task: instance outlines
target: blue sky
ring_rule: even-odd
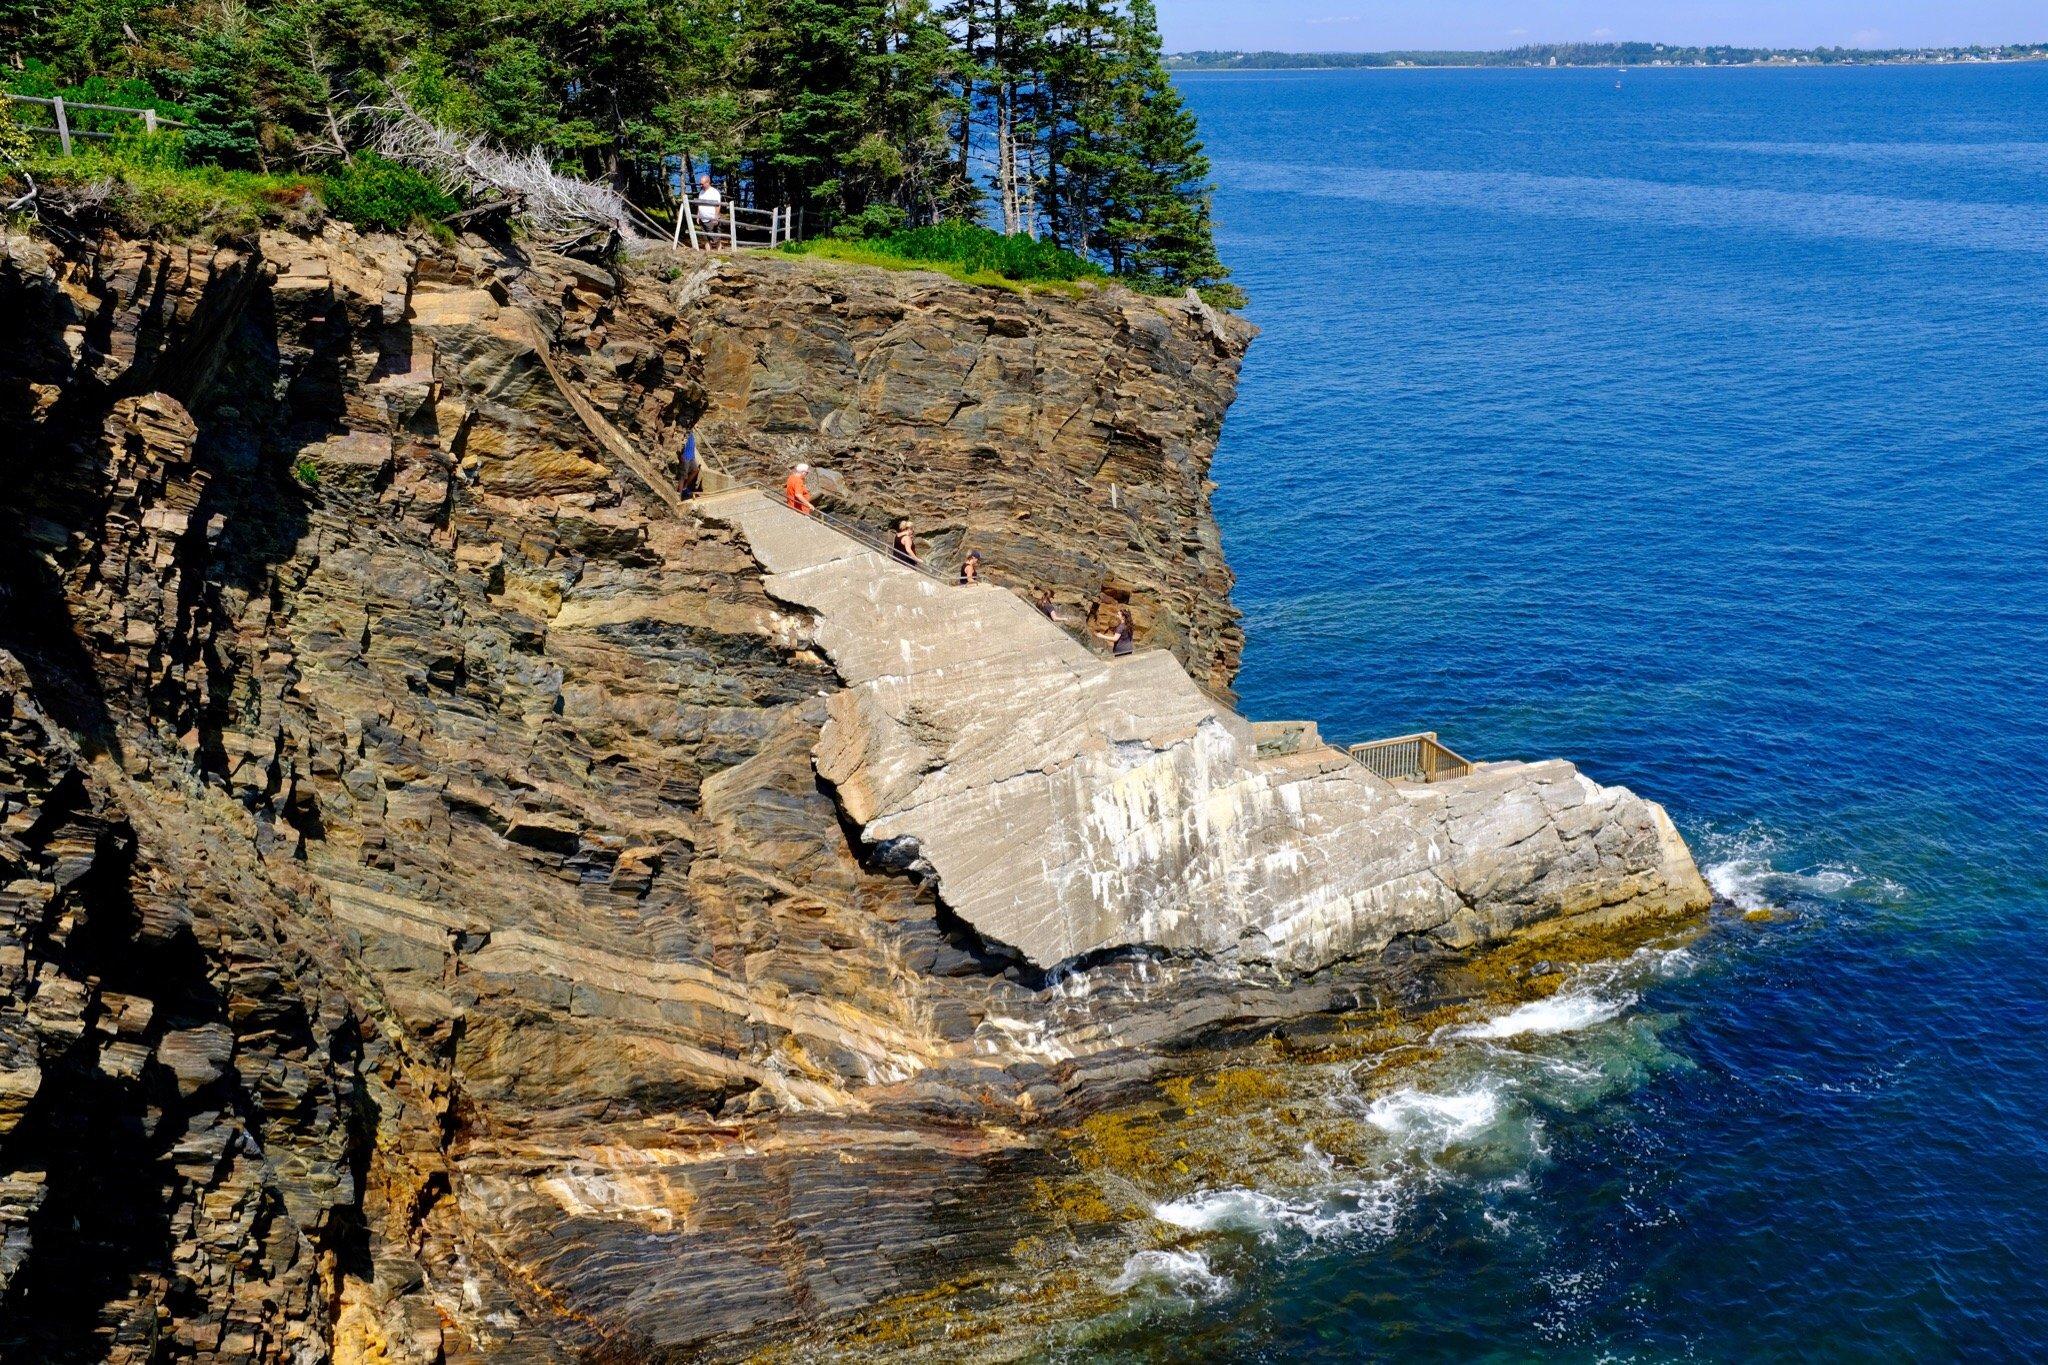
[[[1161,26],[1168,51],[1203,47],[1308,51],[1380,50],[1394,48],[1493,49],[1546,41],[1648,40],[1690,44],[1727,43],[1762,46],[1916,46],[2048,40],[2048,0],[1678,0],[1282,0],[1159,0]]]

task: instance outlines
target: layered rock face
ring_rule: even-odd
[[[1244,335],[1196,309],[1113,296],[1028,303],[939,281],[802,266],[654,262],[619,275],[567,260],[329,233],[221,249],[107,240],[63,250],[13,236],[0,252],[0,1355],[39,1360],[654,1360],[722,1356],[997,1254],[1019,1235],[1025,1185],[1052,1125],[1133,1081],[1184,1065],[1194,1039],[1351,1003],[1379,977],[1364,959],[1310,974],[1245,969],[1255,921],[1274,963],[1322,962],[1383,940],[1362,927],[1324,938],[1277,927],[1289,883],[1236,903],[1188,900],[1169,925],[1105,932],[1104,910],[1149,878],[1083,840],[1046,865],[1057,899],[986,916],[935,803],[904,783],[912,742],[957,783],[980,772],[1044,809],[925,699],[887,690],[883,663],[927,641],[889,611],[867,623],[781,573],[751,529],[677,504],[665,464],[707,402],[733,461],[769,468],[790,354],[867,378],[804,410],[861,499],[905,487],[868,474],[904,430],[950,460],[975,422],[974,464],[916,487],[934,513],[1086,606],[1129,594],[1156,640],[1226,682],[1236,639],[1200,483]],[[1670,909],[1647,873],[1639,804],[1541,768],[1413,817],[1470,843],[1452,893],[1413,926],[1452,944],[1574,908]],[[1108,674],[1063,697],[985,701],[1093,774],[1143,770],[1155,796],[1207,763],[1215,799],[1267,814],[1302,794],[1310,821],[1356,797],[1381,814],[1408,799],[1331,773],[1274,772],[1244,754],[1240,729],[1185,684],[1148,686],[1115,722],[1082,719]],[[923,352],[945,353],[982,401],[910,418]],[[1150,939],[1150,946],[1041,971],[1073,951]],[[996,629],[1017,603],[993,587],[972,594]],[[1147,524],[1114,527],[1135,494]]]
[[[983,555],[985,580],[1030,590],[1051,589],[1063,610],[1111,621],[1119,607],[1132,610],[1140,643],[1170,650],[1207,688],[1227,693],[1242,653],[1242,633],[1229,594],[1233,581],[1209,507],[1208,466],[1253,328],[1196,300],[1164,301],[1108,291],[1075,299],[966,288],[929,273],[828,268],[769,256],[718,263],[692,279],[680,321],[703,358],[706,409],[701,428],[716,459],[754,482],[775,486],[798,459],[842,474],[845,492],[826,503],[880,531],[907,515],[935,560],[951,566],[970,549]]]

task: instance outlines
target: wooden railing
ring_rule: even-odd
[[[1439,742],[1435,732],[1420,732],[1351,746],[1349,752],[1353,759],[1386,781],[1426,783],[1468,775],[1475,765]]]
[[[676,217],[672,232],[672,245],[679,248],[686,239],[691,249],[724,249],[771,248],[793,239],[793,210],[787,207],[762,209],[734,204],[728,201],[709,202],[684,196],[678,197],[674,209]]]
[[[182,128],[183,123],[162,117],[153,109],[70,102],[60,96],[47,98],[0,92],[7,99],[15,102],[39,105],[51,109],[53,122],[50,126],[28,125],[27,132],[53,133],[58,137],[62,154],[72,155],[74,138],[109,139],[119,135],[111,132],[72,128],[69,115],[76,110],[134,116],[141,121],[144,133],[154,134],[161,128]]]

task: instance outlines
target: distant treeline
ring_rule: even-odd
[[[1395,51],[1356,53],[1301,53],[1200,50],[1169,54],[1166,62],[1171,70],[1266,70],[1344,68],[1484,66],[1491,67],[1608,66],[1716,66],[1814,64],[1935,63],[2048,59],[2048,43],[1882,50],[1843,48],[1789,49],[1724,46],[1693,47],[1644,42],[1539,44],[1498,51]]]

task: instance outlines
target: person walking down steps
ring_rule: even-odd
[[[959,585],[972,585],[980,582],[978,575],[981,557],[974,551],[970,551],[963,561],[960,567],[958,581]]]
[[[910,520],[906,517],[898,520],[891,544],[891,557],[898,562],[913,567],[921,565],[922,561],[915,549],[914,534]]]
[[[798,463],[786,478],[784,488],[787,507],[806,515],[814,515],[816,510],[808,489],[807,479],[810,469],[807,463]]]

